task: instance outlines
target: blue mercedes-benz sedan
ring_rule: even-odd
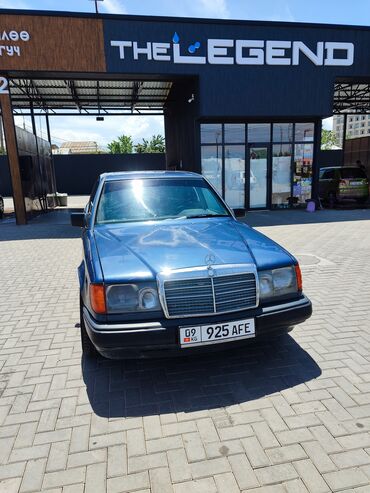
[[[249,340],[263,336],[271,337],[288,331],[311,316],[312,310],[311,301],[303,294],[300,268],[295,258],[283,248],[262,234],[236,219],[234,213],[205,178],[195,173],[181,172],[127,172],[102,174],[97,182],[84,212],[71,214],[72,225],[82,227],[83,260],[79,268],[82,349],[85,355],[100,354],[109,358],[137,357],[184,354],[245,344]]]

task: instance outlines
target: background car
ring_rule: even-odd
[[[3,217],[4,213],[4,201],[2,196],[0,194],[0,221]]]
[[[320,170],[319,183],[319,192],[320,198],[328,203],[332,207],[338,202],[348,199],[352,199],[361,204],[367,202],[369,195],[369,183],[365,171],[359,167],[350,167],[328,167]]]

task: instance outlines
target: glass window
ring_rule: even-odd
[[[225,124],[224,127],[224,137],[225,143],[244,143],[245,141],[245,124]]]
[[[249,200],[251,208],[265,208],[267,204],[267,179],[268,157],[268,147],[250,147],[249,155],[250,157],[250,195]]]
[[[295,141],[309,142],[313,141],[314,137],[314,123],[296,123],[295,128]]]
[[[312,173],[313,151],[313,144],[296,144],[294,151],[294,162],[293,185],[293,196],[297,198],[299,203],[305,203],[305,201],[311,198],[312,182]]]
[[[320,173],[320,179],[334,179],[335,177],[335,169],[330,169],[328,170],[321,170]]]
[[[265,142],[270,142],[271,137],[270,134],[270,124],[263,123],[261,124],[248,124],[248,143]]]
[[[292,146],[289,144],[281,144],[277,145],[273,145],[272,176],[272,203],[273,207],[280,208],[288,206],[288,199],[291,195],[291,172]]]
[[[207,215],[212,216],[218,215],[228,216],[228,212],[220,200],[210,188],[206,181],[202,179],[174,179],[139,179],[107,181],[104,186],[97,211],[97,224],[118,223],[158,220],[195,217]]]
[[[230,207],[235,208],[245,208],[245,146],[231,145],[229,146],[225,146],[225,200]]]
[[[362,179],[366,178],[366,174],[365,173],[361,168],[357,168],[353,167],[354,168],[347,167],[349,168],[343,168],[340,170],[341,178],[343,179],[362,178]]]
[[[293,134],[293,124],[291,123],[275,123],[277,124],[273,124],[273,141],[276,142],[292,142]]]
[[[202,173],[218,191],[222,196],[222,145],[216,146],[201,146],[201,161]]]
[[[201,143],[204,144],[221,144],[222,142],[222,124],[201,124]]]

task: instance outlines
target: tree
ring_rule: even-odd
[[[338,146],[337,138],[335,132],[330,130],[322,129],[321,145],[321,149],[325,150],[329,150],[333,148],[334,146]]]
[[[165,140],[163,136],[159,134],[157,135],[153,135],[150,140],[143,138],[141,143],[138,143],[135,147],[135,151],[138,153],[164,153],[165,151]]]
[[[131,154],[133,151],[133,144],[132,137],[130,136],[123,135],[114,140],[108,144],[108,148],[111,154]]]

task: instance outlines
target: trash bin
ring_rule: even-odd
[[[68,204],[68,195],[65,193],[59,193],[57,194],[59,206],[61,206],[66,207]]]
[[[308,200],[307,203],[306,211],[309,212],[315,212],[316,208],[316,202],[313,200]]]

